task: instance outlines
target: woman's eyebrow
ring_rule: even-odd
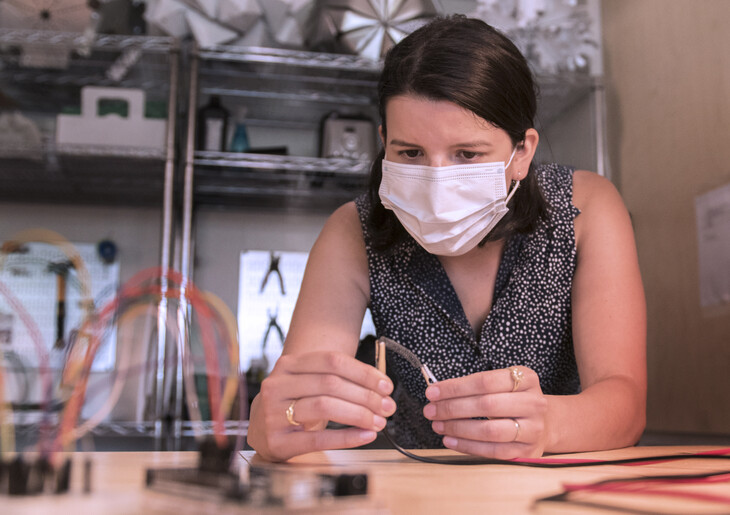
[[[452,147],[457,148],[465,148],[488,147],[493,147],[492,143],[487,141],[481,140],[476,141],[465,142],[452,145]],[[402,140],[398,139],[392,139],[389,144],[405,147],[413,147],[420,148],[420,145]]]
[[[391,145],[394,145],[406,147],[419,147],[420,149],[420,146],[414,143],[410,143],[403,140],[395,139],[393,139],[389,141]]]
[[[452,146],[454,147],[463,148],[490,147],[493,147],[492,143],[482,140],[477,141],[459,143]]]

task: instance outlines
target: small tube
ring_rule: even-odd
[[[380,372],[384,374],[386,373],[386,360],[385,343],[382,339],[378,339],[376,343],[376,357],[377,367]]]
[[[423,363],[421,367],[421,371],[425,379],[428,384],[433,384],[437,382],[436,378],[433,375],[430,371],[425,363]]]

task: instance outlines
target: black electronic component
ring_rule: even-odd
[[[249,468],[251,503],[258,506],[268,505],[281,506],[289,508],[313,507],[320,503],[332,500],[336,498],[367,495],[368,482],[366,473],[359,473],[327,474],[306,472],[288,467],[272,465],[273,466],[253,466]]]
[[[71,467],[71,463],[70,459],[66,459],[56,472],[56,484],[55,493],[63,493],[68,492],[70,487]]]
[[[28,492],[27,485],[30,469],[30,465],[23,460],[19,455],[18,457],[9,463],[8,470],[8,495],[26,495]]]
[[[65,460],[57,469],[43,456],[33,461],[28,461],[19,455],[10,462],[0,461],[0,493],[14,496],[37,495],[47,493],[61,494],[68,491],[70,484],[71,463],[70,459]]]
[[[201,443],[199,447],[199,461],[198,468],[202,471],[214,473],[223,473],[229,471],[234,449],[232,444],[229,440],[224,447],[220,447],[213,438],[206,438]]]
[[[248,497],[248,488],[241,483],[238,476],[230,471],[214,472],[193,468],[175,468],[147,469],[145,483],[148,488],[176,495],[183,495],[199,499],[245,501]]]
[[[230,467],[233,450],[230,446],[220,447],[211,439],[207,439],[201,444],[198,466],[187,468],[148,469],[146,473],[146,487],[175,495],[183,495],[216,502],[225,501],[240,503],[255,507],[276,506],[288,508],[314,507],[324,502],[330,502],[334,499],[347,497],[366,496],[368,487],[367,475],[362,473],[346,474],[320,474],[283,466],[253,466],[248,468],[249,482],[244,482]]]
[[[231,472],[231,464],[234,447],[228,440],[224,447],[220,447],[213,438],[206,438],[200,443],[198,464],[197,468],[186,468],[148,469],[146,475],[146,487],[157,489],[171,493],[187,495],[194,495],[198,497],[213,497],[221,499],[242,500],[247,497],[247,489],[240,483],[238,475]]]

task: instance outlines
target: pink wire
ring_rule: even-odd
[[[15,296],[4,283],[0,281],[0,291],[6,299],[13,310],[17,313],[29,332],[38,356],[39,362],[39,370],[42,374],[43,381],[42,385],[44,394],[44,399],[41,405],[44,411],[50,402],[51,383],[52,383],[48,354],[42,343],[42,337],[36,323],[27,311],[22,303]]]
[[[131,278],[120,290],[119,294],[103,308],[93,322],[91,343],[86,351],[81,376],[76,384],[57,439],[56,448],[61,445],[62,437],[69,429],[68,425],[77,419],[87,385],[91,364],[100,344],[99,332],[106,324],[109,317],[117,311],[123,300],[150,294],[163,295],[161,284],[143,287],[138,285],[150,279],[171,279],[182,285],[185,281],[184,277],[178,272],[157,267],[143,270]],[[225,442],[223,414],[220,406],[221,396],[219,380],[220,375],[218,357],[215,351],[215,332],[211,326],[211,320],[215,321],[215,317],[193,284],[188,282],[184,292],[185,298],[190,302],[198,316],[206,365],[211,372],[208,376],[208,384],[209,396],[214,425],[214,435],[219,445],[223,446]],[[164,295],[168,298],[176,298],[182,296],[182,289],[167,289]]]

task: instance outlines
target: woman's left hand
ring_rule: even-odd
[[[543,454],[547,440],[546,425],[547,399],[542,392],[537,374],[527,367],[518,366],[505,369],[493,370],[447,380],[430,385],[425,392],[430,402],[423,409],[424,416],[432,421],[432,429],[443,437],[445,447],[464,453],[499,459],[509,459],[539,457]]]

